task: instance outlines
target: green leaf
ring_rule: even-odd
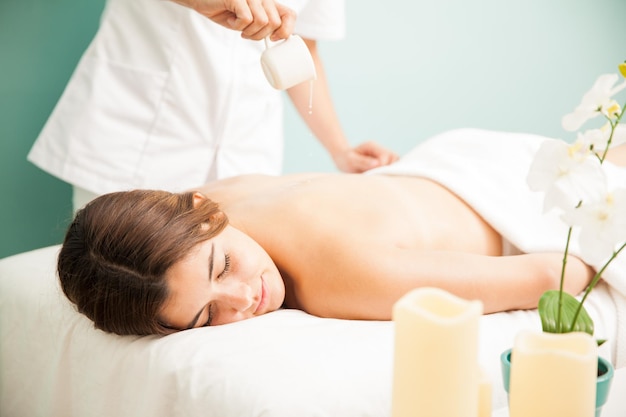
[[[594,331],[594,325],[593,321],[584,308],[583,306],[572,329],[571,325],[580,303],[576,298],[567,293],[562,293],[562,301],[561,322],[557,323],[558,318],[559,300],[559,290],[550,290],[545,292],[539,300],[538,309],[542,324],[542,328],[544,332],[553,333],[567,333],[571,331],[580,331],[593,335]]]

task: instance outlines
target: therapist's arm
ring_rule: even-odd
[[[317,48],[316,41],[304,39],[312,55],[316,68],[317,78],[313,83],[312,106],[310,110],[311,87],[309,82],[302,83],[287,90],[288,94],[296,109],[311,131],[329,153],[338,169],[345,172],[354,173],[360,173],[376,167],[386,165],[397,160],[398,156],[394,153],[371,141],[363,143],[355,147],[351,146],[342,129],[337,115],[334,108],[325,73]]]
[[[275,41],[289,37],[293,31],[296,17],[296,13],[289,8],[272,0],[171,0],[174,2],[190,8],[223,26],[230,29],[242,32],[242,37],[246,39],[261,40],[268,36]]]

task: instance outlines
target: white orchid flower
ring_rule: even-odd
[[[600,199],[607,191],[607,182],[605,174],[598,159],[590,154],[589,148],[580,142],[571,144],[558,140],[547,140],[542,143],[535,156],[527,177],[527,183],[532,191],[545,191],[544,212],[556,207],[568,210],[577,206],[580,201],[591,201]]]
[[[582,133],[578,133],[577,142],[581,142],[586,148],[591,149],[597,153],[602,152],[606,149],[611,133],[611,125],[607,123],[600,128],[588,130]],[[614,131],[609,149],[622,144],[626,143],[626,125],[617,125]]]
[[[615,117],[620,111],[620,106],[612,97],[626,87],[626,80],[620,84],[614,86],[619,77],[617,74],[605,74],[600,76],[594,84],[591,90],[584,95],[581,102],[573,112],[563,117],[562,122],[563,128],[568,131],[576,131],[587,121],[601,114],[611,118]]]
[[[579,243],[583,259],[591,263],[603,261],[612,255],[616,248],[626,242],[626,188],[621,188],[605,195],[600,201],[589,203],[584,203],[578,208],[567,211],[562,216],[563,221],[570,226],[580,226]]]

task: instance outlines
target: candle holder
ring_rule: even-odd
[[[597,356],[597,377],[595,385],[595,417],[600,417],[602,408],[607,400],[614,374],[614,367],[607,359]],[[510,387],[511,367],[512,355],[513,349],[508,349],[502,353],[500,357],[502,380],[504,388],[510,398]],[[543,377],[541,372],[537,372],[537,380],[540,381]],[[571,401],[571,397],[564,400]],[[545,372],[551,372],[546,369]],[[568,334],[561,334],[564,336]]]

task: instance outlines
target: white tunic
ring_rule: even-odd
[[[201,185],[212,179],[253,172],[272,174],[280,173],[283,153],[282,118],[282,99],[280,93],[272,88],[264,77],[260,63],[264,42],[242,39],[239,32],[226,29],[191,10],[166,0],[108,0],[102,16],[99,30],[78,65],[57,105],[28,155],[28,160],[53,175],[74,185],[99,194],[119,190],[137,188],[154,188],[177,191]],[[344,0],[288,0],[282,2],[297,11],[296,33],[306,38],[320,40],[341,38],[345,31]]]

